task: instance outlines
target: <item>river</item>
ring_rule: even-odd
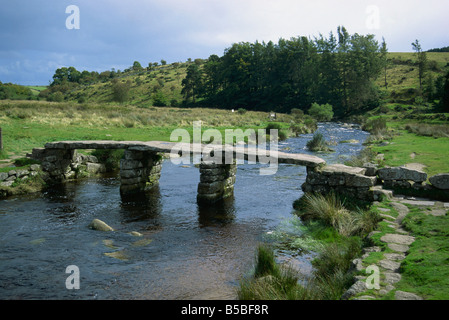
[[[196,202],[197,186],[199,182],[199,171],[194,165],[175,165],[165,159],[159,185],[144,202],[122,202],[119,192],[120,182],[116,175],[67,183],[60,187],[47,190],[37,195],[21,196],[0,200],[0,299],[134,299],[183,300],[235,299],[240,278],[250,272],[258,244],[265,240],[265,235],[276,229],[280,223],[292,217],[292,203],[302,195],[301,186],[306,177],[306,168],[282,163],[274,176],[259,176],[259,165],[245,164],[238,166],[234,197],[215,207],[199,207]],[[356,143],[340,143],[332,147],[337,152],[317,155],[330,163],[340,163],[360,151],[368,133],[334,123],[319,124],[319,130],[328,140],[337,141],[356,139]],[[305,146],[312,133],[281,142],[278,150],[295,153],[309,153]],[[70,264],[79,267],[80,289],[66,289],[66,279],[72,275],[65,270]],[[89,230],[88,225],[95,217],[115,228],[114,233]],[[307,268],[309,263],[306,257],[294,257],[296,264]],[[141,233],[140,238],[131,234],[132,230]]]

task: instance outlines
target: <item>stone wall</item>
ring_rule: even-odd
[[[95,156],[78,153],[76,150],[56,149],[35,148],[32,152],[32,154],[26,155],[33,159],[40,161],[44,180],[48,183],[60,183],[66,180],[75,179],[91,175],[105,172],[106,170],[105,166],[97,161],[99,160]]]
[[[38,175],[39,169],[40,171],[41,166],[37,164],[33,164],[27,169],[11,170],[8,172],[0,172],[0,186],[7,187],[11,187],[19,178],[22,182],[30,178],[31,177]]]
[[[351,167],[340,164],[335,164],[322,167],[311,168],[307,167],[307,176],[306,180],[301,189],[306,192],[328,193],[332,191],[350,196],[360,200],[371,201],[379,200],[382,195],[388,198],[393,196],[393,190],[409,190],[409,193],[416,196],[425,195],[427,198],[433,194],[449,198],[449,174],[440,174],[429,178],[430,184],[426,183],[427,179],[427,175],[425,172],[404,167],[389,167],[378,169],[373,164],[367,164],[362,167]]]
[[[198,185],[198,190],[197,199],[199,203],[213,203],[233,195],[236,178],[237,164],[217,164],[213,162],[201,162],[199,167],[200,173],[200,182]]]

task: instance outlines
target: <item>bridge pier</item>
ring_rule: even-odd
[[[120,177],[121,181],[120,192],[121,196],[129,196],[141,194],[151,189],[155,186],[159,184],[159,179],[161,174],[162,164],[162,156],[156,152],[132,150],[126,149],[124,154],[124,158],[120,160]]]
[[[234,188],[234,184],[236,180],[236,176],[237,166],[234,159],[234,164],[217,164],[213,162],[201,162],[199,167],[200,173],[200,182],[198,185],[198,190],[197,199],[198,203],[211,204],[228,197],[233,196]]]
[[[43,171],[46,172],[46,182],[51,184],[64,182],[62,181],[72,178],[76,175],[76,169],[74,165],[73,165],[76,161],[76,150],[56,149],[34,149],[33,152],[38,154],[34,156],[41,161],[41,166]]]

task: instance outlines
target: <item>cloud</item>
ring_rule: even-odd
[[[444,46],[449,44],[447,11],[449,7],[448,1],[436,0],[421,1],[389,0],[318,0],[314,1],[288,0],[121,0],[41,0],[37,1],[15,0],[3,4],[0,14],[0,81],[22,81],[27,78],[38,79],[45,85],[52,78],[55,66],[72,65],[79,69],[103,71],[113,68],[122,69],[129,67],[136,59],[143,65],[164,59],[169,62],[184,61],[188,58],[206,58],[212,54],[222,55],[224,50],[236,42],[272,41],[276,42],[281,38],[326,35],[331,31],[336,31],[337,26],[344,25],[350,33],[375,34],[379,40],[384,36],[391,51],[411,51],[410,43],[419,38],[425,49]],[[80,30],[69,30],[65,28],[66,6],[76,4],[80,10]],[[369,17],[368,6],[378,7],[379,27],[374,29],[368,27],[367,21]]]

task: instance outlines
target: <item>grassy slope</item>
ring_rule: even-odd
[[[177,128],[185,128],[191,131],[194,121],[202,121],[202,129],[217,128],[222,131],[226,128],[265,128],[268,122],[268,112],[259,112],[233,113],[227,110],[203,109],[199,108],[191,109],[164,107],[141,108],[128,105],[61,103],[38,101],[1,101],[0,106],[0,126],[3,132],[4,151],[0,154],[0,158],[8,158],[11,154],[22,155],[26,152],[30,152],[33,147],[43,147],[46,142],[62,140],[135,140],[139,141],[160,140],[168,141],[173,130]],[[278,120],[289,123],[293,117],[286,115],[278,115]]]
[[[177,63],[168,65],[156,67],[150,71],[145,69],[139,72],[131,72],[125,73],[120,76],[119,81],[123,82],[130,81],[131,83],[127,104],[143,107],[149,107],[153,105],[152,97],[155,91],[159,91],[163,94],[168,106],[171,100],[176,100],[179,104],[182,100],[181,92],[182,88],[181,83],[185,76],[188,63]],[[112,90],[112,85],[111,81],[95,83],[91,85],[83,85],[68,94],[67,99],[76,101],[81,96],[86,97],[86,101],[90,103],[113,103]]]
[[[416,106],[414,102],[417,88],[419,87],[418,74],[418,67],[414,65],[416,58],[414,53],[389,53],[390,64],[387,70],[387,76],[388,88],[385,88],[383,75],[376,82],[386,96],[386,105],[367,114],[372,118],[381,116],[387,118],[388,127],[394,132],[393,138],[387,146],[373,145],[372,148],[375,152],[385,154],[384,165],[399,166],[411,163],[420,163],[426,166],[425,170],[430,176],[442,172],[449,172],[449,138],[442,137],[438,138],[417,135],[406,130],[405,126],[424,123],[449,126],[448,120],[449,114],[445,114],[442,119],[439,114],[432,114],[428,107]],[[437,67],[429,71],[434,80],[448,71],[449,53],[427,53],[428,61],[435,61]]]

